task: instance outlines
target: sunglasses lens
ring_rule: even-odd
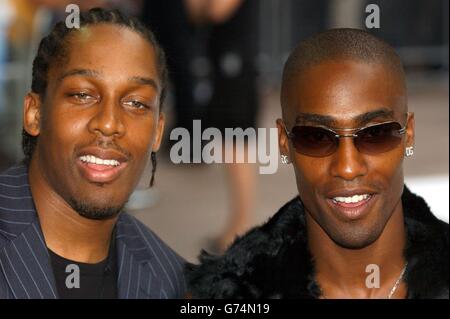
[[[296,126],[292,128],[292,142],[297,152],[308,156],[319,157],[324,157],[330,155],[337,150],[339,144],[339,140],[332,131],[327,130],[323,128],[310,126]],[[395,122],[370,126],[358,131],[354,140],[355,146],[361,153],[370,154],[378,154],[392,150],[400,144],[403,133],[400,132],[402,128],[400,124]]]
[[[402,139],[402,135],[399,131],[401,130],[401,125],[398,123],[392,122],[394,123],[387,123],[368,127],[359,131],[354,141],[356,146],[360,152],[368,154],[377,154],[389,151],[393,149],[398,146]]]
[[[333,132],[324,129],[319,127],[303,126],[296,126],[292,128],[293,140],[293,144],[297,152],[309,156],[318,157],[322,157],[327,156],[333,153],[336,149],[338,145],[338,141]]]

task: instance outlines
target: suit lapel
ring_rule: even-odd
[[[13,296],[20,299],[31,299],[42,298],[49,299],[57,298],[57,292],[53,272],[50,263],[47,248],[44,243],[42,235],[34,222],[26,230],[12,241],[0,251],[0,266],[7,282],[11,289]]]
[[[12,294],[16,298],[57,298],[57,292],[53,272],[51,267],[47,248],[45,244],[28,184],[28,177],[26,167],[20,166],[10,169],[0,176],[0,181],[3,187],[1,191],[2,195],[0,203],[0,232],[7,238],[0,247],[0,269]]]
[[[118,275],[118,290],[119,298],[124,299],[155,299],[166,298],[162,283],[157,275],[153,266],[154,259],[144,241],[135,228],[135,225],[130,221],[128,217],[122,214],[117,224],[117,231],[116,235],[117,249]]]
[[[27,170],[25,166],[17,166],[0,175],[0,232],[6,240],[0,243],[0,280],[4,278],[11,291],[12,296],[16,298],[58,298],[54,276],[47,249],[36,212],[28,183]],[[160,278],[160,267],[157,262],[157,257],[153,256],[151,249],[145,241],[144,234],[140,233],[132,218],[126,214],[121,214],[116,227],[116,244],[118,281],[118,298],[150,298],[154,299],[167,298],[166,288]]]

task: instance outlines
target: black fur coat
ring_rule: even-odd
[[[187,264],[188,289],[194,298],[320,298],[320,290],[314,279],[314,266],[306,242],[304,209],[298,196],[286,204],[265,224],[250,231],[242,237],[236,240],[223,256],[213,256],[202,251],[199,265]],[[420,197],[412,193],[405,187],[402,197],[407,235],[407,245],[405,249],[405,257],[408,262],[405,278],[408,289],[408,298],[449,298],[449,229],[448,224],[437,219],[431,212],[425,201]]]

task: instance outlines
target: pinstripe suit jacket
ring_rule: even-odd
[[[40,226],[29,186],[27,168],[22,165],[17,165],[0,174],[0,298],[59,298],[48,252]],[[118,298],[182,298],[185,293],[185,285],[183,273],[184,260],[160,240],[155,234],[136,219],[126,213],[122,213],[118,219],[116,227],[116,241],[118,273]]]

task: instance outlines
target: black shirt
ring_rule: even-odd
[[[69,260],[58,255],[48,249],[55,278],[57,290],[60,298],[65,299],[113,299],[117,298],[117,262],[115,246],[115,240],[112,240],[109,251],[108,257],[104,260],[98,263],[94,264],[83,263]]]

